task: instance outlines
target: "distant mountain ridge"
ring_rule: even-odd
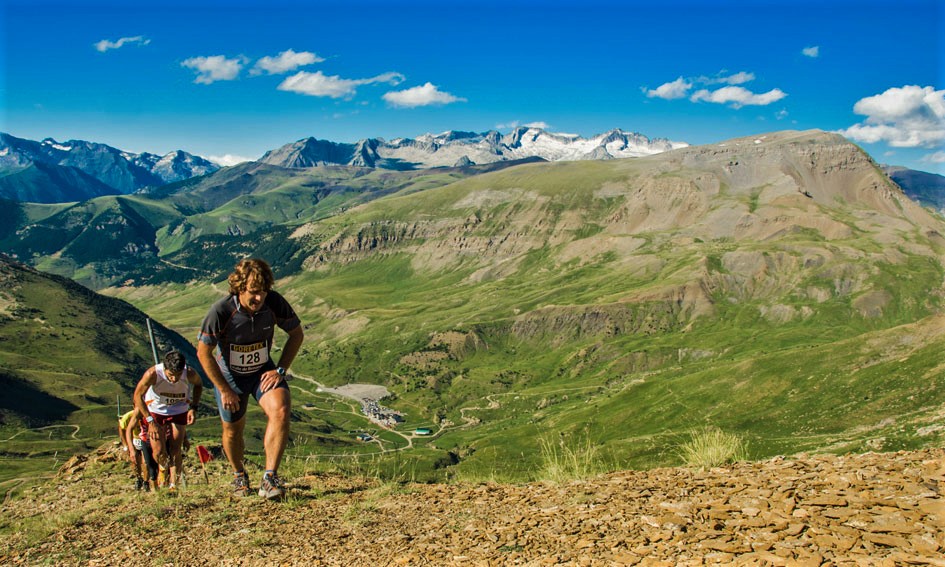
[[[147,187],[155,187],[215,172],[221,167],[199,156],[179,150],[160,156],[149,153],[136,154],[120,150],[104,144],[79,140],[71,140],[61,143],[49,137],[39,142],[0,133],[0,197],[13,200],[45,203],[79,201],[110,194],[128,194]]]
[[[404,172],[346,165],[293,169],[251,162],[146,193],[102,197],[79,204],[51,206],[22,203],[0,208],[0,249],[35,266],[129,300],[185,334],[201,321],[209,301],[225,292],[220,280],[241,257],[256,256],[269,260],[307,330],[293,370],[332,387],[350,383],[380,384],[396,395],[389,408],[410,408],[409,427],[433,427],[437,439],[408,457],[431,475],[477,471],[525,478],[542,464],[535,438],[548,429],[555,441],[590,439],[608,462],[637,466],[669,465],[675,441],[700,422],[749,439],[753,459],[806,451],[894,450],[943,444],[941,380],[945,301],[945,219],[910,200],[867,153],[836,133],[783,131],[689,147],[635,159],[491,164]],[[36,313],[17,308],[20,326],[7,335],[58,355],[38,339],[71,331],[48,311]],[[311,446],[335,454],[336,444],[354,450],[349,416],[338,422],[325,412],[311,428]],[[56,306],[49,294],[16,305]],[[319,403],[320,397],[300,389],[298,403]],[[316,412],[296,412],[293,430]]]
[[[882,169],[888,176],[900,186],[909,197],[923,205],[934,208],[945,216],[945,176],[906,168],[899,166],[883,165]]]
[[[597,160],[647,156],[687,146],[684,142],[673,142],[664,138],[651,139],[639,133],[630,133],[617,129],[588,138],[571,134],[551,133],[539,128],[519,127],[504,135],[494,130],[482,133],[455,131],[449,131],[439,134],[427,134],[414,138],[398,138],[388,141],[378,138],[365,139],[353,144],[332,142],[309,137],[267,152],[259,161],[267,164],[293,168],[313,167],[327,165],[343,165],[400,170],[463,166],[535,158],[551,161]]]

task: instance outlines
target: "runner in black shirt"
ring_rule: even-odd
[[[258,494],[268,499],[278,499],[284,495],[284,486],[277,473],[289,434],[290,398],[285,376],[303,341],[303,331],[298,317],[285,299],[271,288],[275,277],[267,263],[259,259],[248,259],[240,262],[229,277],[230,295],[214,303],[204,320],[198,337],[197,354],[203,368],[213,384],[223,427],[223,448],[234,471],[234,495],[245,496],[249,494],[249,481],[243,465],[245,416],[249,395],[253,394],[268,419],[264,440],[266,456],[266,469]],[[277,365],[272,361],[270,355],[275,330],[277,326],[289,334]]]

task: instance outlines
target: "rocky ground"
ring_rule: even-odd
[[[98,461],[111,460],[110,449],[85,461],[70,462],[53,485],[32,488],[0,507],[0,564],[165,565],[666,565],[945,565],[945,450],[840,456],[807,456],[789,460],[781,458],[706,470],[675,468],[618,472],[565,484],[401,484],[331,475],[306,475],[289,479],[292,494],[282,503],[263,502],[256,497],[232,501],[226,493],[226,471],[215,468],[208,487],[201,477],[176,496],[128,493],[124,469]]]

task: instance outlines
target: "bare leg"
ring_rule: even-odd
[[[122,431],[122,439],[123,443],[128,449],[128,454],[133,474],[137,478],[141,479],[140,468],[140,453],[134,448],[133,439],[133,434],[128,431]]]
[[[186,426],[172,424],[172,434],[167,444],[168,448],[168,459],[170,474],[170,484],[177,485],[180,469],[180,465],[182,461],[181,448],[183,441],[183,437],[185,433]]]
[[[276,388],[265,393],[259,400],[259,404],[265,413],[268,421],[264,439],[266,458],[266,470],[277,470],[282,458],[289,437],[291,404],[289,390],[284,388]]]
[[[223,449],[233,470],[238,472],[244,470],[243,460],[244,454],[244,440],[243,435],[245,424],[245,415],[236,422],[227,422],[221,420],[223,433],[222,434],[222,441]]]
[[[153,457],[161,469],[166,469],[168,466],[168,454],[166,446],[166,441],[164,427],[155,423],[150,424],[149,430],[149,434]]]

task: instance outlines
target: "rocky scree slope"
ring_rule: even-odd
[[[810,455],[736,464],[712,469],[672,468],[618,472],[562,484],[538,483],[515,485],[490,483],[431,484],[389,483],[337,475],[309,474],[290,479],[288,502],[268,503],[254,497],[235,501],[226,496],[227,472],[212,467],[211,486],[193,484],[176,496],[130,493],[118,450],[109,444],[92,455],[68,462],[53,486],[35,487],[0,506],[0,563],[17,565],[38,563],[116,565],[157,563],[243,565],[292,564],[329,565],[708,565],[945,565],[945,451],[940,449],[882,454],[873,453],[841,456]]]

